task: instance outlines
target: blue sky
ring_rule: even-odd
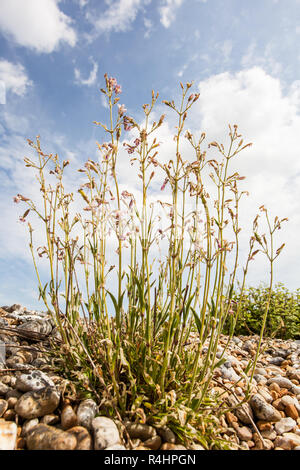
[[[18,221],[19,208],[12,204],[15,193],[30,194],[34,181],[25,173],[22,158],[31,154],[25,139],[41,135],[43,145],[48,152],[59,152],[61,158],[69,158],[76,169],[89,158],[94,158],[97,140],[101,140],[102,134],[92,121],[104,121],[106,111],[99,90],[104,84],[103,73],[117,78],[123,89],[121,99],[131,115],[141,119],[141,105],[149,101],[152,89],[159,91],[161,99],[179,98],[179,82],[194,81],[194,89],[202,94],[193,112],[191,127],[196,131],[205,131],[212,140],[226,138],[227,123],[237,123],[246,140],[254,144],[240,163],[240,171],[246,175],[250,194],[242,214],[247,223],[260,205],[264,202],[272,214],[290,218],[283,230],[282,239],[288,244],[277,265],[276,281],[284,282],[291,290],[299,287],[300,244],[299,240],[300,224],[299,208],[300,194],[300,149],[298,136],[300,132],[300,0],[38,0],[0,0],[0,172],[1,194],[0,208],[1,220],[0,243],[0,306],[17,302],[36,308],[36,281],[29,254],[27,232]],[[268,266],[261,259],[250,274],[249,283],[256,284],[267,279]],[[167,125],[161,130],[166,142],[172,141],[173,128]],[[123,173],[124,182],[130,184],[130,173]]]

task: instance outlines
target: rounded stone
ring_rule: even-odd
[[[27,433],[37,425],[39,424],[39,422],[38,418],[33,418],[35,419],[26,420],[22,427],[21,435],[22,437],[26,437]]]
[[[165,442],[160,448],[160,450],[186,450],[186,447],[183,446],[179,444],[178,445],[171,443]]]
[[[16,388],[23,392],[33,391],[37,391],[42,389],[46,387],[54,387],[55,385],[53,381],[43,372],[38,370],[24,372],[17,374]]]
[[[120,439],[119,432],[117,427],[113,420],[109,418],[101,416],[102,417],[97,417],[93,419],[92,423],[92,427],[94,436],[94,450],[102,450],[115,444],[120,444]]]
[[[94,419],[97,412],[97,405],[94,400],[90,399],[86,399],[79,404],[77,412],[78,423],[79,425],[88,428],[86,429],[91,429],[92,420]]]
[[[0,450],[14,450],[16,446],[17,434],[17,427],[16,423],[10,422],[0,419]]]
[[[278,434],[282,434],[286,433],[290,431],[297,425],[296,421],[289,417],[285,418],[283,418],[275,424],[275,429],[277,433]]]
[[[126,422],[125,425],[127,431],[131,439],[132,438],[138,438],[142,440],[143,441],[145,441],[152,438],[156,436],[157,432],[156,431],[152,426],[146,424]]]
[[[244,426],[237,429],[237,434],[240,440],[245,441],[253,440],[252,439],[253,435],[251,431],[248,427]]]
[[[6,411],[8,407],[8,404],[6,400],[2,399],[0,399],[0,419]]]
[[[18,415],[25,419],[30,419],[39,417],[44,416],[51,413],[58,407],[60,399],[60,395],[57,391],[50,388],[46,388],[35,392],[34,391],[28,392],[21,396],[15,406],[15,409]]]
[[[270,378],[267,383],[269,384],[276,383],[280,388],[284,388],[288,389],[292,388],[294,384],[288,379],[284,377],[278,376],[276,377]]]
[[[108,447],[104,450],[126,450],[126,449],[123,445],[119,444],[115,444],[113,445]]]
[[[281,415],[279,411],[274,408],[271,404],[266,403],[266,402],[259,394],[255,394],[250,400],[250,404],[255,415],[258,419],[270,422],[276,422],[281,420]]]
[[[85,428],[81,426],[76,426],[69,429],[68,430],[68,434],[75,436],[75,437],[77,441],[76,450],[91,450],[92,448],[92,439],[88,430]]]
[[[158,435],[155,436],[143,442],[143,445],[151,449],[152,450],[158,450],[160,447],[162,443],[162,440],[160,436]]]
[[[68,405],[63,408],[61,415],[61,424],[63,429],[66,430],[73,427],[77,426],[78,422],[78,418],[71,405]]]
[[[77,443],[76,437],[66,432],[50,426],[43,424],[39,424],[28,432],[26,439],[27,448],[30,450],[75,450]]]
[[[176,436],[172,430],[166,426],[158,428],[156,428],[157,434],[161,437],[164,442],[175,443],[176,441]]]

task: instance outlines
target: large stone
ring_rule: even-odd
[[[22,437],[26,437],[26,436],[30,430],[34,428],[35,426],[39,424],[39,422],[38,418],[33,418],[35,419],[26,420],[22,427],[21,436]]]
[[[295,448],[296,446],[300,445],[300,437],[293,433],[285,433],[284,435],[280,436],[279,436],[275,439],[274,444],[275,447],[279,447],[285,450],[291,450]]]
[[[61,415],[61,424],[63,429],[66,430],[73,427],[77,426],[78,422],[78,418],[71,405],[68,405],[63,408]]]
[[[94,419],[97,412],[97,405],[94,400],[90,399],[86,399],[80,403],[77,412],[78,424],[81,426],[88,428],[86,429],[91,429],[91,425],[93,420]]]
[[[16,446],[17,434],[17,427],[16,423],[10,422],[8,422],[2,419],[0,419],[0,450],[14,450]]]
[[[21,391],[25,392],[32,391],[37,391],[42,389],[46,387],[55,387],[54,383],[44,372],[37,370],[32,371],[24,372],[17,374],[16,388]]]
[[[292,388],[294,384],[288,379],[284,377],[278,376],[276,377],[270,378],[267,383],[269,384],[276,383],[280,388],[284,388],[288,389]]]
[[[126,422],[125,424],[127,432],[132,439],[138,438],[142,440],[143,441],[145,441],[154,437],[157,435],[155,428],[151,426],[146,424],[136,423]]]
[[[116,425],[112,419],[106,417],[97,417],[93,419],[92,423],[92,427],[94,436],[94,450],[102,450],[106,448],[120,443],[120,438],[118,429]]]
[[[30,450],[74,450],[77,444],[77,440],[75,436],[59,429],[43,424],[39,424],[28,432],[26,439],[27,448]]]
[[[92,448],[92,439],[87,429],[81,426],[76,426],[69,429],[68,430],[68,434],[75,436],[75,437],[77,441],[76,450],[91,450]]]
[[[143,445],[151,449],[152,450],[158,450],[160,447],[162,443],[162,440],[160,436],[158,435],[155,436],[143,442]]]
[[[20,331],[25,331],[29,333],[38,333],[48,335],[51,333],[53,327],[52,326],[51,321],[50,321],[46,319],[32,319],[34,320],[30,320],[23,323],[17,327]]]
[[[278,435],[279,434],[283,434],[288,432],[292,430],[297,424],[295,420],[289,417],[285,418],[283,418],[275,424],[275,429]]]
[[[282,417],[279,411],[275,409],[272,405],[267,403],[260,394],[255,394],[250,400],[250,404],[253,411],[253,412],[258,419],[263,420],[269,422],[275,422],[280,421]]]
[[[10,389],[11,391],[11,388],[5,384],[0,381],[0,396],[2,396],[6,395],[6,394]]]
[[[0,419],[6,411],[8,407],[8,402],[6,400],[2,399],[0,399]]]
[[[44,416],[47,414],[51,414],[58,406],[60,399],[60,394],[55,390],[51,388],[47,388],[34,392],[35,391],[28,392],[21,396],[15,406],[15,409],[18,415],[25,419],[30,419],[39,417]]]
[[[240,440],[243,441],[247,441],[252,440],[253,434],[249,428],[245,426],[238,428],[237,429],[237,434]]]
[[[156,430],[158,434],[162,439],[164,442],[175,443],[176,441],[176,436],[172,430],[168,427],[166,426],[162,426],[164,427],[157,427]]]
[[[229,395],[227,399],[229,403],[232,407],[236,407],[233,411],[234,413],[241,423],[246,424],[252,424],[254,416],[253,415],[252,409],[249,403],[244,403],[240,406],[238,401],[233,395]]]

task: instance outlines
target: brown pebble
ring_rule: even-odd
[[[0,399],[0,419],[6,411],[8,407],[8,404],[6,400],[2,399]]]
[[[3,418],[7,421],[15,421],[16,413],[14,409],[9,409],[3,414]]]
[[[183,446],[178,444],[176,444],[165,442],[160,448],[160,450],[185,450],[187,449]]]
[[[281,398],[278,398],[278,399],[272,402],[272,406],[276,408],[279,411],[284,411],[285,407],[284,406],[281,402]]]
[[[59,417],[56,415],[52,414],[48,414],[44,416],[43,416],[40,421],[41,424],[52,425],[57,424],[59,421]]]
[[[72,428],[78,425],[78,418],[71,405],[68,405],[63,408],[61,415],[61,421],[62,429],[66,430],[70,428]]]
[[[290,417],[295,420],[297,420],[299,416],[299,414],[294,404],[288,404],[285,408],[285,414],[289,417]]]
[[[16,442],[16,446],[17,450],[20,449],[25,449],[26,445],[26,439],[22,437],[18,437]]]
[[[256,424],[259,430],[262,431],[267,431],[272,429],[272,424],[270,422],[258,421]]]
[[[279,393],[278,393],[274,390],[269,391],[271,392],[271,395],[273,399],[273,401],[277,400],[279,397]]]
[[[69,429],[68,430],[68,434],[75,436],[77,443],[76,450],[91,450],[92,448],[92,439],[87,429],[81,426],[76,426]]]
[[[43,424],[39,424],[29,431],[26,438],[26,443],[29,450],[74,450],[77,444],[77,440],[75,436],[64,431],[59,430],[53,427]]]
[[[14,397],[10,397],[10,399],[9,397],[7,401],[8,407],[8,409],[14,409],[15,406],[18,400],[18,398]]]
[[[160,447],[162,442],[161,437],[157,435],[157,436],[154,437],[145,441],[144,441],[143,445],[150,448],[152,450],[158,450]]]
[[[278,393],[279,395],[281,390],[278,384],[276,383],[271,383],[269,386],[269,388],[272,392],[272,390]]]

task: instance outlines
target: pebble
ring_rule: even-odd
[[[34,427],[39,424],[39,420],[36,418],[34,419],[26,420],[22,427],[21,434],[22,437],[26,437],[27,433]]]
[[[61,424],[63,429],[66,430],[73,427],[77,426],[78,422],[78,418],[71,405],[68,405],[63,408],[61,415]]]
[[[0,381],[0,396],[3,395],[1,396],[5,396],[8,391],[12,389],[11,388],[5,384]]]
[[[92,439],[90,434],[88,430],[85,428],[81,426],[76,426],[69,429],[68,430],[68,434],[73,435],[76,439],[77,441],[76,450],[91,450],[92,448]]]
[[[2,419],[0,419],[0,450],[14,450],[16,446],[17,434],[17,426],[16,424],[12,422],[8,422]]]
[[[108,447],[104,450],[126,450],[126,449],[123,445],[119,444],[115,444],[113,445]]]
[[[117,427],[113,420],[109,418],[101,416],[102,417],[97,417],[93,419],[92,423],[92,427],[94,438],[94,450],[101,450],[111,446],[115,444],[120,444],[120,439],[119,432]]]
[[[288,379],[287,378],[278,376],[279,377],[274,377],[268,380],[267,383],[269,384],[276,383],[280,388],[284,388],[288,389],[292,388],[294,384]]]
[[[160,436],[158,435],[156,436],[155,436],[146,440],[145,440],[143,444],[147,447],[152,450],[158,450],[160,447],[162,443],[162,440]]]
[[[186,450],[186,447],[182,446],[183,445],[178,445],[171,443],[165,442],[160,448],[160,450]]]
[[[280,412],[274,408],[271,404],[267,403],[259,394],[255,394],[255,395],[251,397],[250,402],[251,407],[254,413],[257,418],[265,421],[272,422],[280,421],[281,417]]]
[[[156,436],[157,432],[156,431],[152,426],[146,424],[125,422],[125,426],[130,438],[138,438],[142,440],[143,441],[145,441],[152,438]]]
[[[29,450],[74,450],[77,444],[77,440],[75,436],[59,429],[43,424],[39,424],[36,426],[27,433],[26,440],[26,445]]]
[[[158,434],[162,439],[164,442],[175,443],[176,441],[176,436],[172,430],[166,426],[162,427],[155,428]]]
[[[97,405],[94,400],[90,399],[86,399],[80,403],[77,412],[78,423],[79,425],[87,428],[87,429],[91,429],[92,426],[92,422],[96,415],[97,411]]]
[[[8,404],[6,400],[2,399],[0,399],[0,419],[6,411],[8,407]]]
[[[243,441],[247,441],[252,440],[253,434],[251,430],[248,427],[244,426],[242,427],[237,428],[237,434],[240,440],[241,439]]]
[[[24,392],[33,391],[37,391],[42,389],[46,387],[55,387],[54,383],[44,372],[37,370],[28,372],[24,372],[17,374],[16,387],[19,390]]]
[[[58,406],[60,399],[60,395],[57,391],[50,388],[46,388],[35,392],[34,391],[28,392],[21,396],[15,406],[15,409],[18,415],[26,419],[30,419],[40,417],[53,412]]]
[[[290,431],[297,425],[296,421],[289,417],[285,418],[283,418],[279,421],[275,423],[275,429],[277,433],[278,434],[282,434],[286,433]]]

